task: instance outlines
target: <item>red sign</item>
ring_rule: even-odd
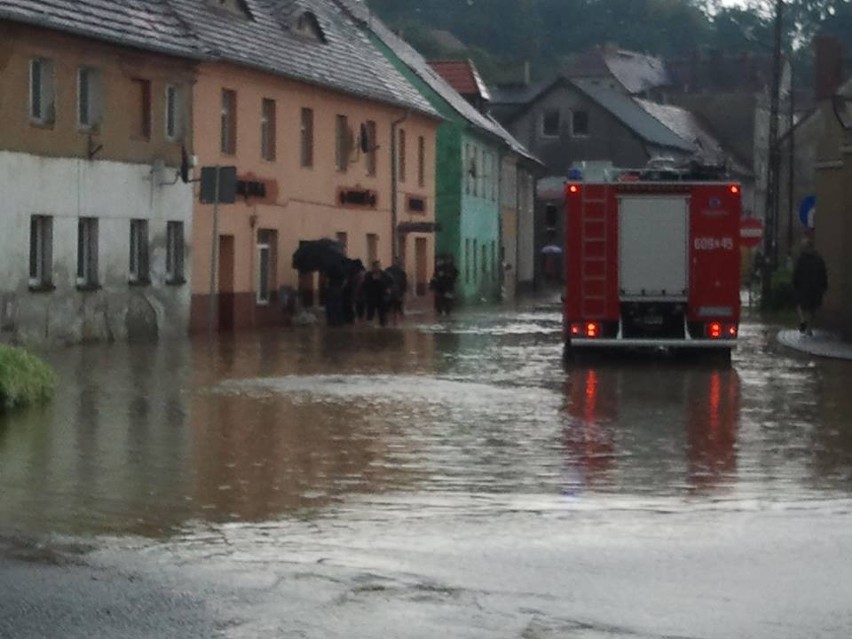
[[[741,244],[748,248],[754,248],[760,245],[763,240],[763,223],[761,219],[749,217],[750,218],[742,218],[740,226],[740,232]]]

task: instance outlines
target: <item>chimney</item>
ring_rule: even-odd
[[[832,98],[836,93],[843,80],[843,47],[839,40],[833,36],[819,35],[814,39],[815,89],[815,99],[819,101]]]

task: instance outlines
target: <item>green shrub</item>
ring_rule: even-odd
[[[4,410],[44,402],[52,396],[55,383],[54,373],[47,363],[35,356],[20,348],[0,345],[0,410]]]
[[[792,272],[788,269],[780,269],[772,274],[768,299],[764,300],[762,304],[763,310],[776,311],[795,308],[795,297],[792,282]]]

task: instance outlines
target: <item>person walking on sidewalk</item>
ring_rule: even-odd
[[[823,298],[828,286],[827,270],[824,260],[815,249],[812,236],[807,234],[802,241],[802,247],[794,265],[793,276],[793,286],[800,323],[799,330],[802,334],[812,335],[812,327],[816,311],[821,307]]]

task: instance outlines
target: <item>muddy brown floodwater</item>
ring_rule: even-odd
[[[192,605],[163,604],[174,614],[194,615],[183,636],[266,637],[684,637],[849,637],[852,624],[852,364],[804,358],[775,344],[776,328],[748,318],[730,368],[658,358],[606,360],[565,367],[561,360],[559,306],[542,302],[515,309],[470,310],[444,322],[416,314],[398,328],[299,328],[204,341],[67,348],[48,353],[61,381],[55,401],[43,408],[4,416],[0,422],[0,543],[24,585],[42,565],[16,563],[23,555],[74,548],[73,561],[49,579],[62,580],[80,569],[136,576],[151,592],[184,593]],[[0,606],[0,637],[39,636],[39,606],[22,613],[29,586]],[[54,612],[65,636],[105,637],[116,628],[87,618],[85,594],[73,617]],[[154,636],[136,628],[128,612],[124,636]],[[12,592],[0,566],[0,601]]]

